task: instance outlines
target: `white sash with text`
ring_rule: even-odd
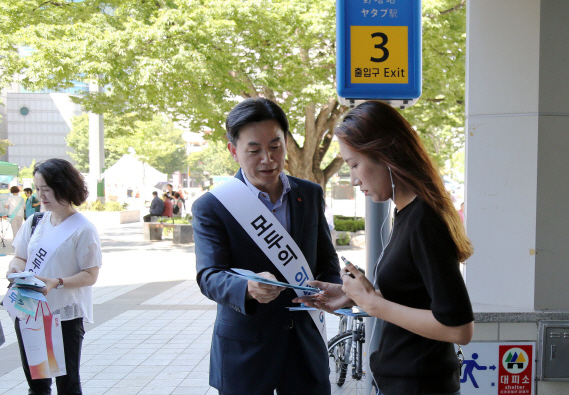
[[[289,284],[304,286],[306,282],[314,280],[311,270],[302,252],[294,240],[282,225],[269,210],[241,180],[234,178],[215,188],[211,192],[226,208],[285,278]],[[308,311],[326,344],[327,339],[324,312],[319,310]],[[306,292],[294,289],[298,296],[304,296]]]

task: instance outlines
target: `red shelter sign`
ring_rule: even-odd
[[[532,376],[534,360],[532,345],[520,345],[514,344],[510,345],[499,345],[498,395],[530,395],[531,393],[533,376]]]

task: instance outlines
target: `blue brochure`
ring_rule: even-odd
[[[226,271],[226,273],[239,277],[254,281],[277,286],[296,289],[310,292],[319,294],[320,290],[316,288],[294,285],[274,280],[270,280],[262,277],[255,273],[249,270],[242,269],[236,268],[231,268],[231,271]]]

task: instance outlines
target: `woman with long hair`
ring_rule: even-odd
[[[373,284],[351,263],[342,270],[343,286],[315,281],[309,284],[324,290],[313,297],[302,297],[294,300],[331,312],[341,307],[357,305],[369,314],[384,321],[379,349],[371,354],[370,366],[375,384],[383,395],[460,394],[460,365],[452,343],[467,344],[473,335],[473,311],[459,267],[473,252],[461,221],[434,163],[430,159],[416,131],[394,108],[380,101],[367,101],[350,111],[336,130],[342,156],[350,168],[351,182],[375,202],[393,201],[396,208],[392,233],[375,267]]]

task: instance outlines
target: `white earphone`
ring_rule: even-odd
[[[375,288],[378,288],[377,281],[377,270],[380,263],[383,257],[385,250],[390,242],[393,231],[393,225],[390,231],[387,242],[384,246],[383,239],[383,228],[387,220],[390,216],[389,213],[391,213],[391,201],[395,202],[394,201],[395,197],[395,186],[393,180],[391,168],[388,166],[390,177],[392,189],[392,198],[389,204],[389,211],[384,220],[381,227],[380,232],[380,237],[382,244],[382,251],[375,265],[373,272],[373,284]],[[377,319],[374,320],[371,332],[371,337],[372,339],[376,328]],[[372,378],[377,388],[377,383],[374,376],[372,374]]]

